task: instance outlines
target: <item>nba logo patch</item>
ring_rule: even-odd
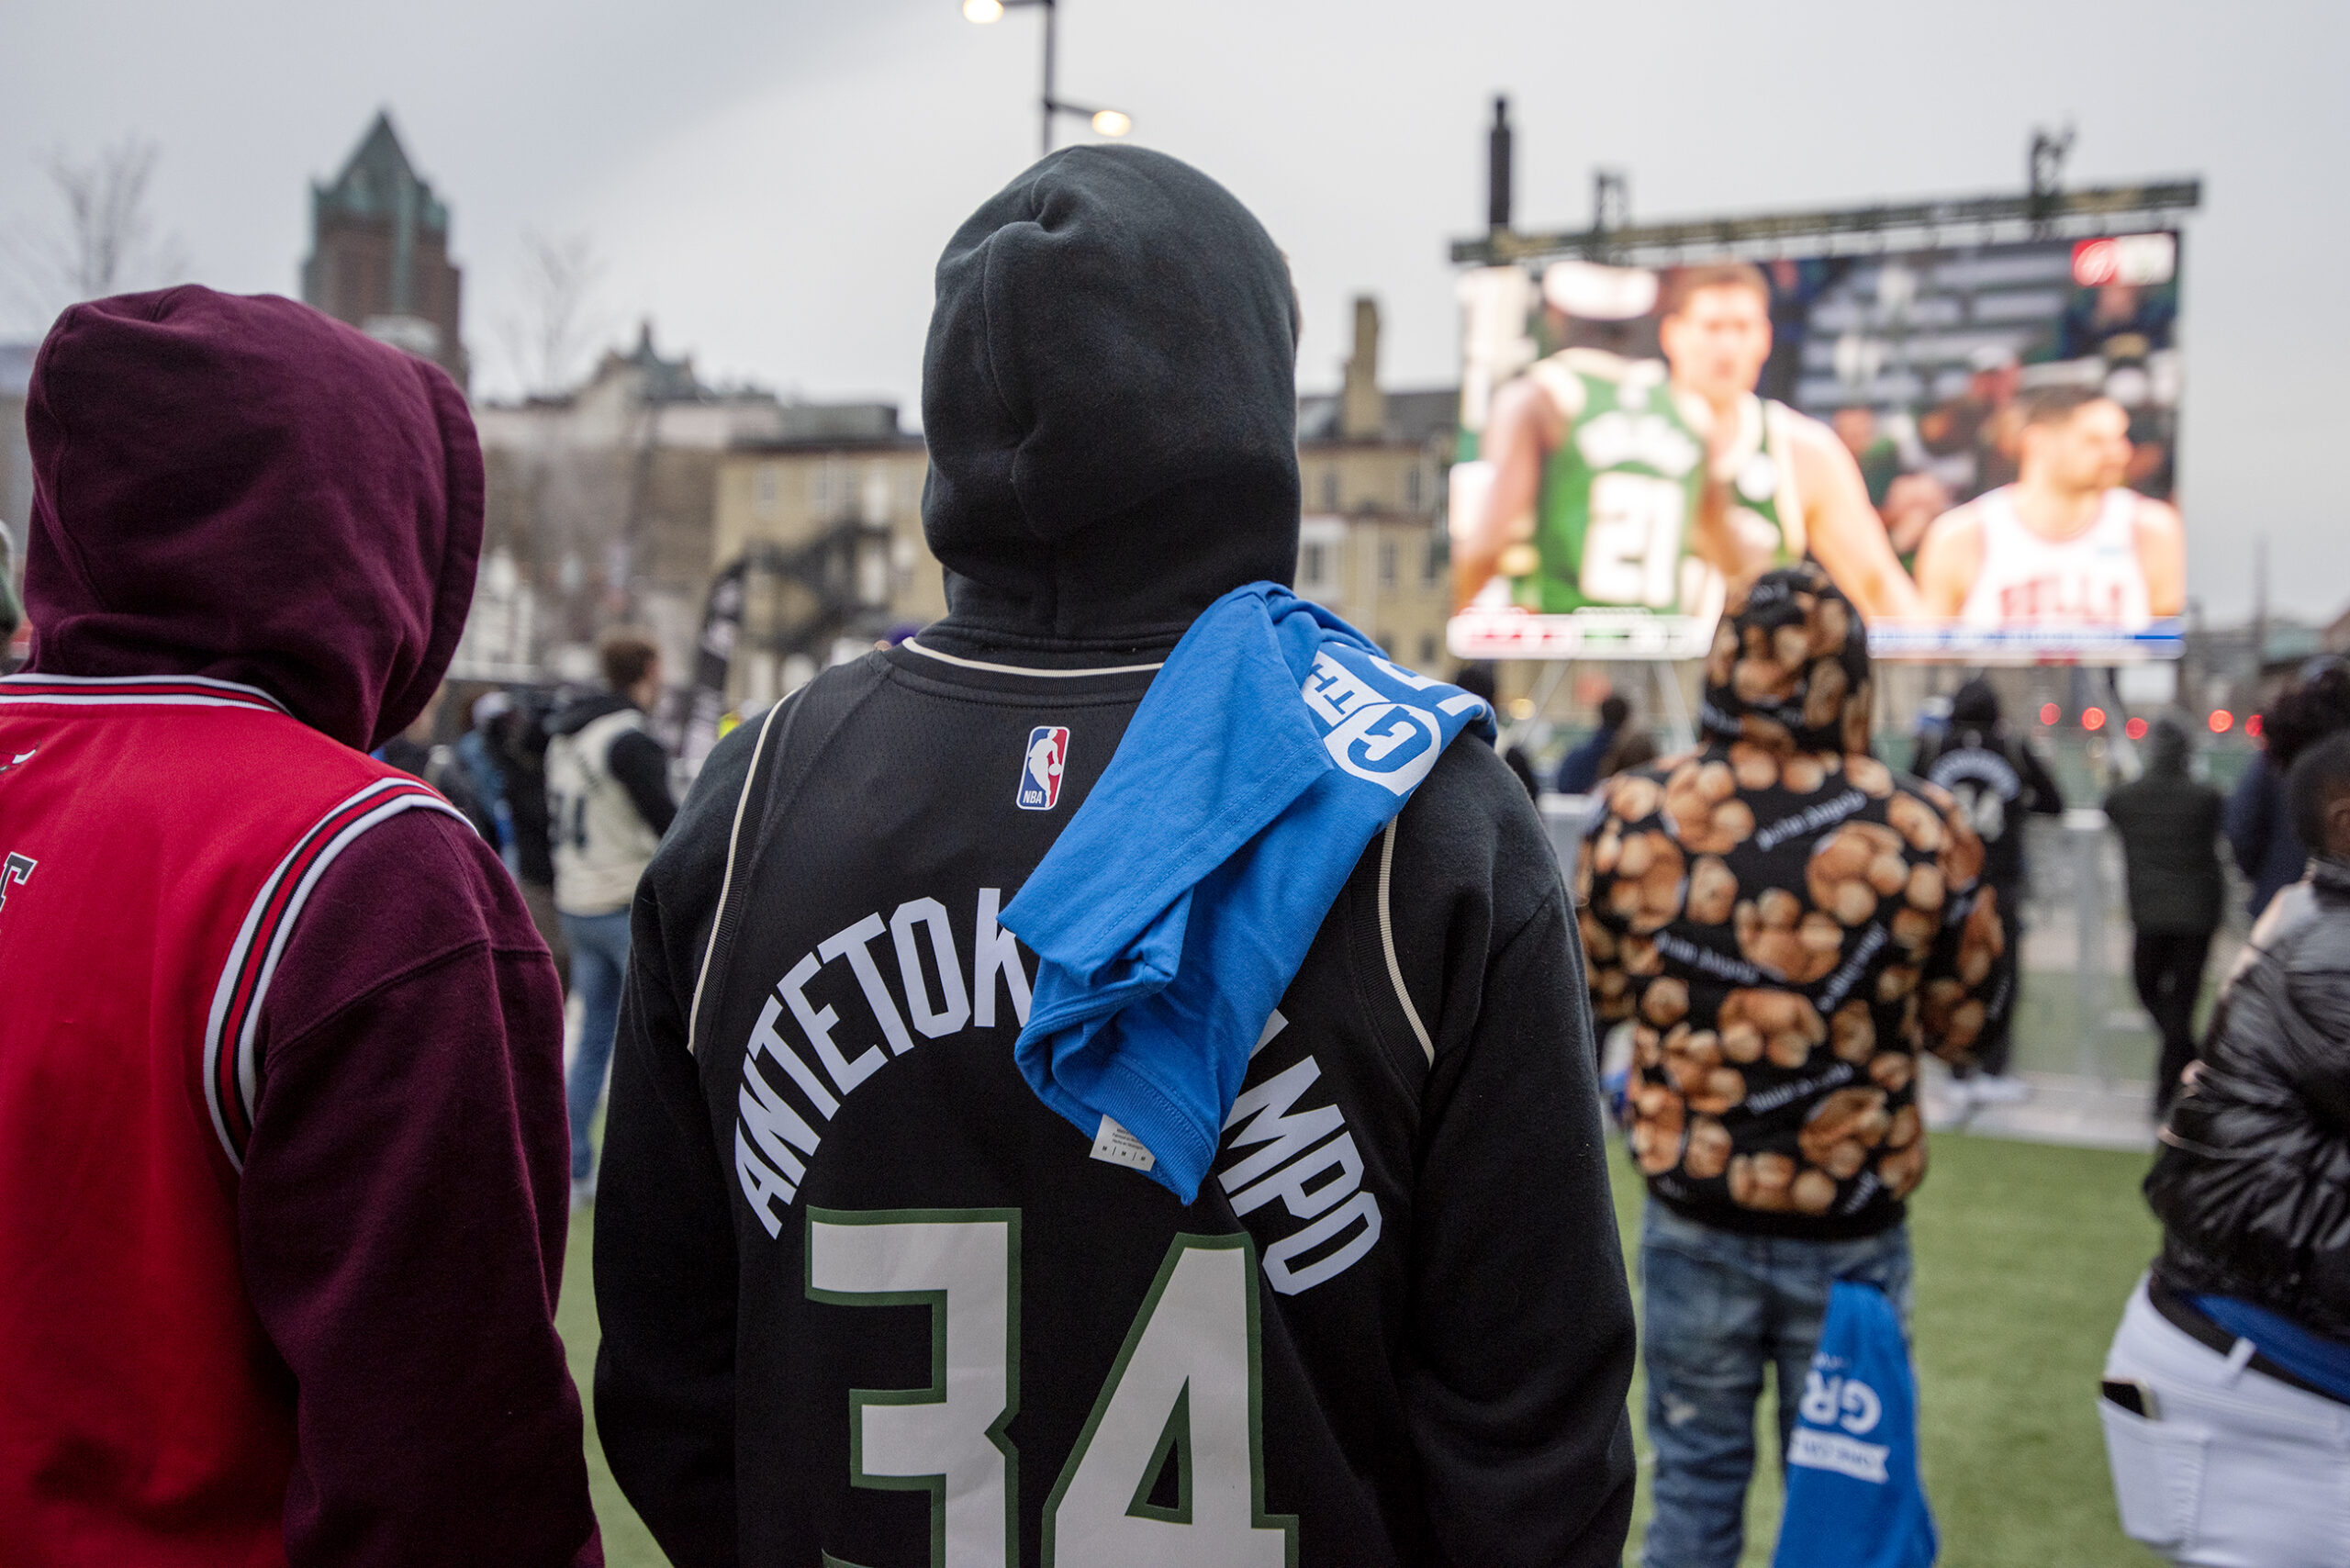
[[[1069,729],[1057,726],[1037,726],[1030,732],[1015,802],[1021,810],[1050,811],[1058,804],[1069,742]]]

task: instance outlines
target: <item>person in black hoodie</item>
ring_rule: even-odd
[[[2020,968],[2020,909],[2026,878],[2025,816],[2062,814],[2063,794],[2033,745],[2003,724],[1998,692],[1979,676],[1964,683],[1953,696],[1948,725],[1920,739],[1911,767],[1912,773],[1950,791],[1985,847],[1984,885],[1995,890],[2003,935],[2002,951],[1989,993],[1987,1019],[1973,1059],[1953,1080],[1958,1092],[1974,1103],[2016,1103],[2030,1097],[2029,1085],[2009,1071]]]
[[[2217,851],[2223,804],[2218,790],[2189,777],[2190,743],[2186,731],[2168,716],[2151,726],[2145,772],[2110,792],[2103,809],[2122,843],[2134,939],[2133,968],[2136,989],[2161,1037],[2154,1110],[2158,1118],[2166,1113],[2185,1069],[2196,1055],[2191,1022],[2213,935],[2221,917],[2225,886]]]
[[[2311,851],[2299,838],[2287,799],[2286,778],[2293,756],[2302,747],[2350,722],[2350,667],[2331,655],[2310,660],[2265,713],[2260,746],[2228,798],[2222,825],[2238,867],[2252,885],[2246,911],[2257,922],[2280,890],[2301,880]]]
[[[1252,1057],[1211,1176],[1189,1206],[1139,1171],[1108,1130],[1092,1144],[1030,1091],[1013,1059],[1035,962],[996,920],[1103,774],[1161,660],[1219,595],[1293,574],[1300,504],[1293,428],[1294,298],[1281,253],[1250,213],[1204,174],[1150,151],[1084,147],[1053,154],[983,205],[946,248],[924,365],[925,534],[946,570],[947,619],[823,675],[718,745],[640,889],[597,1222],[599,1428],[616,1478],[678,1568],[841,1562],[1612,1565],[1626,1537],[1635,1474],[1626,1407],[1634,1331],[1611,1210],[1573,918],[1536,812],[1487,746],[1451,745],[1355,867]],[[1022,789],[1038,747],[1060,770]]]

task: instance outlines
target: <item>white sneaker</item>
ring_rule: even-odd
[[[2030,1101],[2033,1092],[2032,1086],[2017,1075],[1980,1073],[1966,1081],[1971,1100],[1977,1105],[2018,1104]]]
[[[1929,1131],[1949,1130],[1964,1123],[1973,1112],[1973,1101],[1969,1080],[1956,1078],[1939,1059],[1929,1056],[1920,1058],[1917,1101]]]
[[[576,1215],[592,1207],[595,1201],[597,1188],[596,1178],[592,1175],[587,1179],[572,1181],[570,1190],[570,1213]]]

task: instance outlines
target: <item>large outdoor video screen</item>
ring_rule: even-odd
[[[1457,611],[1448,639],[1457,657],[1685,657],[1703,655],[1729,588],[1807,554],[1824,566],[1865,615],[1879,656],[1996,662],[2119,662],[2176,655],[2185,595],[2183,527],[2171,501],[2179,400],[2178,235],[2167,232],[1642,269],[1575,261],[1480,268],[1460,278],[1464,349],[1460,449],[1449,503]]]

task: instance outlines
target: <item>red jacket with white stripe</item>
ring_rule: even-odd
[[[553,1320],[568,1220],[559,988],[519,891],[488,846],[429,789],[365,755],[416,719],[440,687],[469,605],[483,516],[480,455],[462,394],[435,368],[289,301],[185,288],[73,306],[37,358],[25,414],[36,479],[25,588],[34,634],[28,673],[0,682],[0,1564],[404,1568],[481,1562],[562,1568],[599,1563],[576,1397]]]
[[[242,1287],[235,1208],[259,1088],[254,1047],[272,973],[308,896],[357,835],[406,811],[453,812],[427,786],[308,729],[253,689],[196,679],[102,681],[18,677],[0,688],[0,1254],[21,1265],[0,1271],[0,1382],[11,1408],[40,1420],[0,1417],[0,1522],[26,1561],[209,1563],[283,1562],[280,1518],[296,1447],[286,1374]]]

